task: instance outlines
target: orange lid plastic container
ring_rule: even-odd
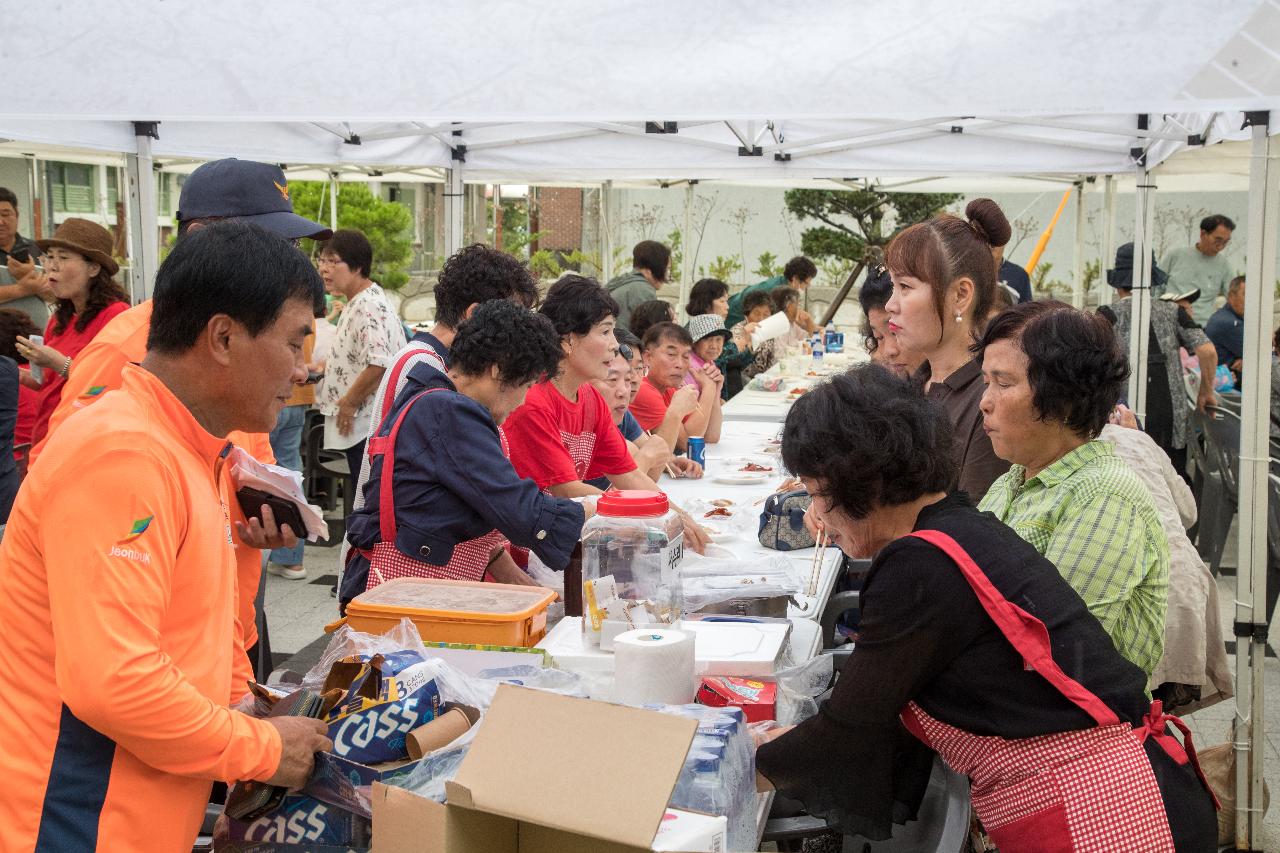
[[[557,596],[553,590],[532,586],[422,578],[399,578],[385,582],[357,596],[347,605],[346,622],[354,630],[381,635],[393,628],[405,617],[413,621],[424,641],[530,647],[540,641],[545,634],[547,609]]]

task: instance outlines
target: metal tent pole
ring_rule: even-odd
[[[1268,549],[1270,382],[1245,381],[1242,400],[1238,490],[1239,500],[1239,554],[1234,632],[1236,639],[1236,714],[1233,737],[1236,761],[1236,847],[1241,850],[1261,850],[1264,839],[1263,785],[1264,683],[1267,622],[1270,615],[1265,612]],[[1277,229],[1280,225],[1280,153],[1268,137],[1268,112],[1246,113],[1246,122],[1252,129],[1246,272],[1244,361],[1248,378],[1271,376],[1270,337],[1276,274]]]
[[[330,229],[334,231],[338,230],[338,215],[337,211],[338,197],[338,172],[331,172],[329,183],[329,203]]]
[[[614,267],[613,250],[613,240],[611,226],[611,208],[612,182],[607,180],[601,184],[600,195],[601,259],[601,269],[604,282],[611,280],[616,274]]]
[[[1151,311],[1151,253],[1148,236],[1154,212],[1154,184],[1148,171],[1144,170],[1139,177],[1135,207],[1134,260],[1129,357],[1131,372],[1128,391],[1129,405],[1141,422],[1146,418],[1146,389],[1148,368],[1147,364]]]
[[[130,282],[134,303],[151,298],[158,259],[157,193],[151,146],[151,140],[158,137],[156,122],[134,122],[137,152],[126,156],[129,188]]]
[[[676,307],[678,321],[683,322],[687,320],[685,308],[692,284],[691,256],[688,242],[691,231],[692,211],[692,205],[694,193],[694,184],[690,181],[685,187],[684,210],[684,225],[682,235],[682,268],[680,272],[680,289],[678,303]]]
[[[1116,197],[1114,176],[1106,175],[1105,182],[1100,266],[1099,271],[1099,306],[1111,304],[1114,293],[1106,279],[1106,271],[1113,264],[1115,248],[1114,228],[1116,219]]]
[[[464,194],[463,177],[460,163],[455,162],[454,166],[447,170],[445,201],[445,256],[449,257],[462,248],[464,228]]]
[[[1084,255],[1085,195],[1085,184],[1082,180],[1076,186],[1075,227],[1073,254],[1074,278],[1073,283],[1072,304],[1075,309],[1082,309],[1085,301],[1084,286]]]

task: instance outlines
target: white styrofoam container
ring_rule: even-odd
[[[724,675],[746,677],[772,677],[780,667],[792,625],[788,623],[752,623],[681,621],[680,628],[695,635],[695,674],[700,675]],[[614,655],[586,645],[582,639],[580,617],[565,617],[538,643],[537,648],[546,650],[560,669],[592,673],[613,673]]]

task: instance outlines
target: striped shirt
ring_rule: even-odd
[[[1095,439],[1070,452],[1027,481],[1024,467],[1016,464],[993,484],[979,506],[1004,522],[1054,564],[1104,626],[1120,653],[1150,675],[1161,659],[1168,593],[1169,549],[1154,502],[1138,478],[1106,442]]]

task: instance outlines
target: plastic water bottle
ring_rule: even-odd
[[[820,330],[814,334],[811,346],[812,357],[815,366],[820,365],[823,360],[825,352],[825,347],[824,330]]]

